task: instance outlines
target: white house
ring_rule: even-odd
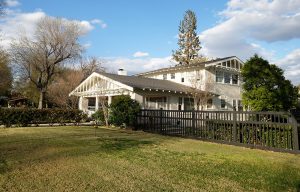
[[[241,110],[241,91],[242,93],[240,70],[243,64],[239,58],[232,56],[195,64],[187,65],[179,65],[138,74],[134,76],[127,76],[127,72],[121,69],[118,74],[102,73],[93,73],[69,94],[79,96],[79,109],[80,109],[90,114],[99,108],[99,98],[106,97],[109,104],[116,95],[130,95],[131,98],[136,100],[141,104],[142,108],[149,109],[159,109],[161,108],[171,110],[189,110],[196,107],[196,103],[194,103],[193,95],[198,94],[203,96],[209,94],[210,98],[206,100],[205,104],[202,103],[200,107],[204,110]]]

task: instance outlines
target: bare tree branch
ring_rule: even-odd
[[[24,76],[31,80],[37,87],[40,93],[39,109],[43,107],[43,102],[44,96],[54,76],[58,73],[60,68],[64,66],[64,64],[69,63],[79,58],[83,50],[83,49],[79,42],[79,37],[83,34],[79,28],[78,23],[57,18],[45,17],[39,21],[34,35],[34,39],[32,40],[25,36],[21,36],[18,40],[13,42],[11,47],[12,59],[13,61],[18,67],[19,74]]]

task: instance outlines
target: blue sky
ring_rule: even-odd
[[[191,9],[196,13],[198,20],[198,32],[203,48],[200,53],[210,58],[224,57],[234,55],[245,61],[253,54],[257,53],[284,69],[286,77],[296,84],[300,84],[300,1],[290,0],[183,0],[154,0],[150,1],[132,0],[123,1],[119,0],[92,0],[88,1],[54,0],[49,1],[33,0],[7,0],[8,6],[8,14],[1,22],[3,45],[9,47],[10,40],[17,37],[18,32],[25,31],[30,35],[34,32],[35,23],[42,17],[47,16],[58,17],[78,21],[88,33],[80,40],[86,48],[85,56],[95,56],[101,58],[109,71],[114,71],[119,68],[124,68],[131,73],[135,73],[172,65],[171,56],[172,50],[177,49],[177,40],[178,26],[186,10]]]
[[[175,36],[178,31],[178,25],[184,14],[187,9],[191,9],[195,11],[199,20],[198,32],[214,25],[217,21],[216,13],[224,8],[226,1],[213,1],[185,0],[154,0],[150,1],[132,0],[125,1],[119,0],[95,1],[79,1],[74,2],[69,0],[53,1],[27,0],[25,1],[20,1],[21,5],[19,8],[26,12],[33,12],[39,8],[48,15],[70,19],[83,20],[90,21],[94,19],[99,19],[106,23],[107,27],[104,29],[98,26],[87,35],[84,40],[91,45],[87,51],[88,54],[103,57],[131,57],[134,52],[140,51],[147,52],[154,57],[163,57],[171,54],[172,49],[176,49],[176,41]]]

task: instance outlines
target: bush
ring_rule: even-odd
[[[102,109],[99,109],[101,110],[97,110],[93,115],[92,113],[92,118],[95,122],[96,120],[96,124],[104,125],[105,123],[105,119],[104,114]]]
[[[6,127],[10,127],[11,125],[22,126],[28,126],[26,125],[31,124],[50,123],[48,124],[58,123],[62,124],[63,123],[77,123],[81,121],[86,118],[86,114],[79,110],[56,109],[38,109],[18,108],[0,108],[0,124],[4,124]]]
[[[125,95],[120,95],[122,96],[118,96],[114,97],[110,106],[110,122],[115,125],[118,126],[125,124],[125,126],[130,126],[134,125],[134,122],[137,114],[140,110],[140,106],[138,102],[134,100],[132,100],[129,96]]]

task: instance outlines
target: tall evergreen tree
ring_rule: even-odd
[[[283,70],[273,64],[269,64],[268,60],[265,60],[257,55],[253,55],[244,65],[241,73],[244,81],[243,86],[244,91],[242,96],[244,105],[250,107],[251,110],[258,111],[286,111],[294,107],[297,103],[298,91],[297,87],[293,86],[292,83],[283,76]]]
[[[178,43],[179,47],[177,51],[173,51],[173,59],[181,64],[187,65],[191,64],[191,61],[196,58],[199,57],[198,53],[201,48],[200,43],[199,37],[198,37],[196,32],[197,26],[197,20],[196,16],[194,12],[190,10],[187,10],[185,14],[184,18],[181,22],[180,20],[178,39]]]

